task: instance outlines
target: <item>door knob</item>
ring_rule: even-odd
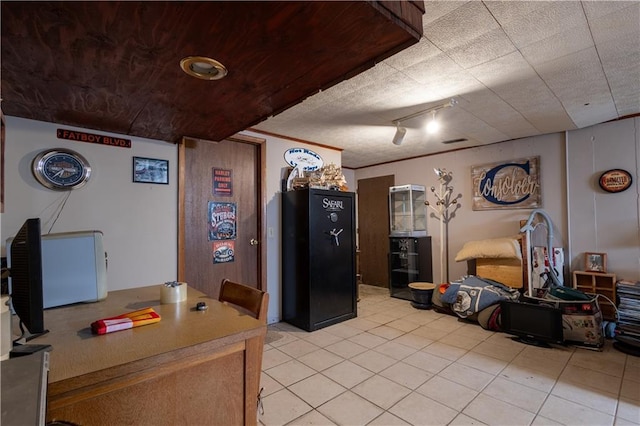
[[[250,245],[253,246],[258,245],[259,243],[259,241],[253,238],[251,239],[250,240]]]

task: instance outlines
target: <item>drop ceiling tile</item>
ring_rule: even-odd
[[[636,114],[640,111],[639,101],[640,97],[640,91],[636,90],[635,92],[629,93],[624,93],[621,95],[615,97],[615,101],[617,113],[617,116],[620,117]]]
[[[408,115],[414,112],[425,109],[448,102],[450,98],[455,98],[461,94],[472,91],[485,89],[470,73],[462,72],[451,75],[442,76],[440,80],[413,86],[405,92],[395,93],[384,99],[380,100],[385,105],[392,105],[398,107],[393,115],[397,118]]]
[[[640,2],[634,2],[628,6],[616,10],[590,22],[593,35],[601,62],[616,105],[618,116],[622,116],[640,112]]]
[[[525,78],[535,77],[535,73],[533,69],[522,56],[519,52],[515,52],[474,67],[468,70],[473,76],[486,86],[490,88],[496,85],[503,84]]]
[[[501,28],[496,28],[462,44],[446,51],[447,55],[462,67],[466,69],[489,61],[508,54],[514,52],[516,48]]]
[[[523,76],[516,81],[509,81],[499,84],[494,84],[490,87],[497,95],[516,110],[531,124],[542,133],[548,133],[560,130],[575,128],[575,125],[567,114],[562,105],[542,80],[540,77],[534,74],[528,77]]]
[[[602,103],[606,98],[612,101],[608,84],[595,48],[589,48],[579,52],[546,62],[536,67],[537,72],[562,103],[574,103],[583,104],[593,102]]]
[[[616,106],[610,96],[608,97],[610,98],[599,101],[594,101],[586,105],[576,102],[571,102],[563,103],[567,112],[575,123],[578,128],[582,128],[614,119],[619,117]]]
[[[442,51],[433,45],[430,41],[423,37],[419,42],[400,52],[382,61],[387,65],[398,70],[402,70],[418,63],[429,59],[442,53]]]
[[[630,56],[622,60],[617,61],[617,65],[612,68],[605,63],[605,71],[618,112],[619,117],[631,114],[637,114],[640,110],[640,72],[638,64],[640,63],[640,54],[635,53],[635,60]]]
[[[387,109],[382,115],[390,120],[400,117],[408,115],[415,111],[427,108],[427,106],[443,99],[433,88],[428,85],[417,84],[407,90],[396,95],[387,97],[382,102]]]
[[[407,68],[403,71],[408,77],[420,83],[424,83],[441,80],[445,75],[457,73],[464,70],[443,52],[425,61],[420,62]]]
[[[487,143],[495,142],[508,139],[508,136],[498,130],[485,121],[468,112],[458,107],[457,109],[450,111],[451,114],[443,118],[443,127],[450,127],[454,129],[457,134],[450,135],[451,138],[456,137],[474,138],[482,142]]]
[[[440,89],[444,95],[438,97],[442,99],[453,97],[461,94],[485,89],[485,86],[475,78],[472,74],[467,71],[463,71],[443,76],[440,81],[441,85]]]
[[[435,21],[457,9],[465,5],[469,1],[436,1],[428,0],[424,2],[425,12],[423,16],[423,26],[427,27],[426,26],[431,24]]]
[[[545,7],[545,2],[541,1],[484,1],[486,7],[499,23],[500,25],[504,25],[514,20],[519,19],[523,16],[529,15],[538,9]]]
[[[585,49],[594,45],[590,30],[586,22],[577,26],[555,34],[547,38],[528,45],[520,50],[522,54],[529,63],[534,65],[553,60]]]
[[[596,18],[601,18],[614,12],[622,10],[632,6],[636,2],[630,1],[584,1],[582,5],[588,19],[592,20]]]
[[[466,93],[459,98],[459,106],[506,135],[508,139],[518,138],[528,135],[535,134],[537,130],[518,112],[494,93],[488,90]]]
[[[499,27],[498,24],[481,1],[471,1],[443,16],[424,28],[424,37],[431,41],[434,45],[443,50],[449,50],[473,40],[483,34]]]
[[[596,19],[590,19],[589,22],[593,35],[594,40],[599,44],[604,43],[618,43],[627,40],[637,44],[640,36],[640,2],[632,2],[630,6],[616,11]]]
[[[538,41],[546,39],[553,35],[584,24],[586,20],[579,1],[555,1],[553,2],[540,2],[541,6],[528,13],[515,15],[506,22],[502,24],[503,29],[513,42],[519,48],[523,48]],[[513,2],[516,9],[518,2]]]
[[[300,104],[294,108],[290,108],[261,122],[253,127],[262,130],[275,132],[281,128],[286,129],[290,124],[294,124],[301,119],[299,117],[306,117],[309,111],[305,110]]]

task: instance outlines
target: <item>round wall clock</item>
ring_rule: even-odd
[[[71,150],[59,148],[42,151],[34,159],[32,165],[32,170],[37,181],[47,188],[57,190],[68,190],[80,188],[87,182],[91,174],[91,167],[85,158],[76,152]]]

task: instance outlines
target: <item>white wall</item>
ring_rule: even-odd
[[[574,269],[584,269],[584,252],[607,252],[607,271],[616,274],[618,278],[625,278],[631,280],[640,280],[640,188],[638,181],[640,174],[640,117],[595,126],[571,132],[568,137],[568,179],[571,259]],[[633,185],[622,193],[608,193],[599,188],[598,181],[601,174],[609,169],[624,169],[633,175]]]
[[[355,192],[357,188],[357,182],[355,176],[355,170],[351,169],[343,168],[342,171],[345,177],[347,183],[348,189],[351,192]]]
[[[454,262],[455,255],[466,241],[515,235],[519,230],[519,221],[529,217],[531,209],[521,209],[472,211],[472,195],[471,166],[535,156],[540,156],[542,207],[551,217],[560,235],[566,235],[566,222],[564,213],[566,209],[565,176],[564,169],[565,159],[564,134],[553,134],[497,144],[370,167],[356,170],[356,180],[386,175],[395,175],[395,185],[413,184],[424,185],[427,189],[427,200],[434,202],[435,197],[429,188],[433,186],[438,188],[439,182],[433,168],[443,168],[454,174],[450,185],[454,188],[453,195],[462,194],[460,201],[461,207],[449,222],[449,280],[457,279],[468,272],[466,262]],[[432,236],[433,268],[433,279],[439,282],[441,277],[440,258],[440,225],[437,219],[428,217],[428,234]]]
[[[176,173],[177,146],[170,143],[101,132],[6,116],[5,169],[5,208],[1,225],[2,252],[5,256],[5,240],[14,235],[27,218],[41,217],[42,233],[51,233],[85,230],[101,230],[104,234],[104,247],[108,254],[108,291],[160,283],[177,278],[177,184]],[[67,193],[46,189],[36,181],[31,172],[31,163],[37,153],[49,148],[67,148],[77,151],[87,159],[92,168],[92,176],[85,186],[71,192],[67,202],[60,210],[60,204]],[[132,183],[132,156],[156,158],[169,160],[169,185]],[[132,139],[131,149],[57,139],[57,128],[62,128]]]

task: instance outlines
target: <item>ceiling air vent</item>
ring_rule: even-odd
[[[468,141],[468,139],[464,138],[457,138],[459,139],[454,139],[442,141],[442,144],[447,144],[463,142]]]

